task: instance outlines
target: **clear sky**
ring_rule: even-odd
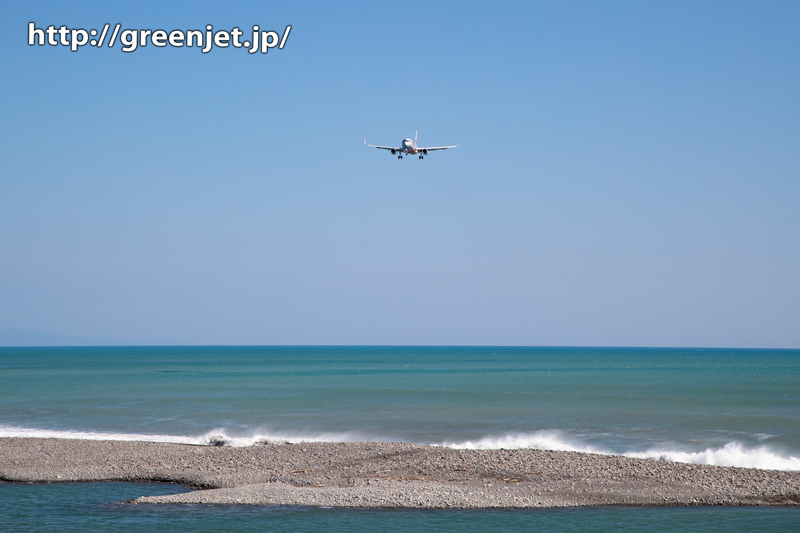
[[[800,348],[800,2],[719,1],[583,2],[3,2],[0,16],[0,327],[141,343],[216,344],[436,344],[776,347]],[[236,49],[141,48],[128,54],[112,49],[27,46],[27,23],[97,29],[107,22],[137,29],[232,29],[292,30],[284,49],[255,55]],[[462,144],[458,149],[402,160],[362,144],[396,144],[418,130],[420,145]]]

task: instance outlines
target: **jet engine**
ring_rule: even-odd
[[[423,149],[422,152],[422,153],[427,155],[428,151],[427,149]]]
[[[391,153],[392,155],[396,154],[396,150],[395,149],[391,149]]]

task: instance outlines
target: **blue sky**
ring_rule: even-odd
[[[800,5],[796,2],[549,2],[477,2],[388,3],[260,2],[11,2],[3,4],[0,32],[0,327],[141,343],[216,344],[431,344],[800,347]],[[110,49],[27,46],[27,22],[99,29],[106,22],[139,29],[263,28],[294,27],[284,49],[263,55],[229,49],[203,54],[196,49],[142,48],[130,54]],[[454,150],[399,161],[362,143],[394,144],[418,130],[421,145],[462,144]]]

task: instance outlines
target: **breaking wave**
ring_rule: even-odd
[[[81,431],[69,430],[52,430],[11,426],[0,426],[0,437],[76,439],[87,440],[106,440],[156,442],[201,445],[220,445],[240,447],[266,443],[336,442],[354,442],[367,440],[355,433],[342,432],[338,433],[313,433],[309,434],[289,433],[260,433],[250,436],[229,436],[224,429],[216,429],[200,436],[179,436],[171,435]]]
[[[513,433],[484,437],[480,439],[457,442],[447,440],[439,445],[457,449],[476,449],[480,450],[503,449],[535,449],[561,451],[568,451],[603,454],[610,454],[612,452],[584,444],[579,444],[566,440],[560,431],[538,431],[529,433]]]
[[[700,451],[686,451],[663,446],[653,447],[644,451],[616,451],[583,443],[570,438],[559,431],[552,430],[486,436],[476,440],[448,441],[433,443],[417,443],[460,449],[490,450],[495,449],[532,449],[581,452],[608,455],[620,455],[633,458],[658,459],[685,463],[792,471],[800,471],[800,456],[781,453],[767,445],[751,446],[735,441],[721,446]],[[270,443],[387,441],[354,432],[302,433],[257,431],[252,436],[229,436],[224,429],[217,429],[200,436],[185,436],[63,430],[51,430],[0,425],[0,437],[21,437],[158,442],[200,445],[221,445],[239,447]]]
[[[698,452],[689,452],[658,449],[652,449],[642,453],[629,453],[623,454],[629,457],[661,459],[678,462],[722,466],[733,466],[751,468],[792,471],[800,471],[800,456],[788,456],[782,455],[766,446],[761,446],[749,448],[738,442],[731,442],[717,448],[711,448]]]
[[[196,437],[150,434],[138,434],[65,430],[52,430],[11,426],[0,426],[0,437],[35,438],[73,439],[90,440],[107,440],[130,441],[159,442],[189,444],[208,444],[208,439],[204,443],[201,437]]]
[[[737,441],[731,442],[719,447],[693,452],[671,449],[665,446],[651,448],[643,452],[631,451],[618,452],[572,441],[557,431],[539,431],[528,433],[513,433],[495,436],[488,436],[473,441],[445,442],[440,445],[458,449],[535,449],[561,451],[570,451],[611,455],[620,455],[633,458],[659,459],[685,463],[791,471],[800,471],[800,456],[783,454],[765,445],[749,447]]]

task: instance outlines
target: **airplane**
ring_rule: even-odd
[[[420,159],[422,159],[430,152],[438,150],[444,150],[457,147],[460,145],[453,146],[431,147],[417,147],[417,138],[418,132],[415,132],[415,137],[413,141],[409,138],[403,139],[400,147],[392,147],[372,145],[368,145],[365,138],[364,143],[367,146],[390,151],[392,155],[399,154],[397,159],[402,159],[404,154],[418,154]]]

